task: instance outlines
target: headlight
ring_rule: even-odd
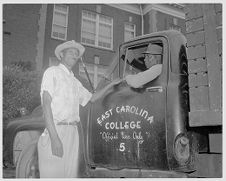
[[[180,165],[185,165],[189,159],[190,155],[190,151],[189,140],[185,135],[179,135],[176,139],[174,146],[174,151],[176,160],[178,161]]]

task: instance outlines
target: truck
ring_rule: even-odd
[[[123,80],[127,74],[136,74],[146,70],[143,53],[150,43],[159,45],[163,48],[162,61],[162,72],[157,78],[138,88],[132,88],[124,81],[108,90],[102,98],[93,104],[89,103],[85,108],[80,110],[81,124],[79,124],[81,140],[80,151],[80,162],[79,177],[112,178],[135,178],[139,177],[147,178],[204,177],[222,177],[222,25],[221,21],[222,13],[222,4],[189,4],[185,6],[186,12],[186,34],[184,35],[178,31],[169,30],[142,35],[120,45],[114,62],[107,72],[104,79],[100,83],[97,89],[107,84],[111,75],[116,75]],[[13,154],[13,143],[16,135],[22,131],[34,131],[38,133],[22,151],[16,164],[16,178],[39,178],[37,148],[37,141],[45,126],[41,105],[30,114],[9,122],[8,129],[10,135],[8,139],[11,158]]]

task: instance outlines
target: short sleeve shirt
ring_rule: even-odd
[[[43,91],[48,91],[48,92],[51,96],[52,99],[51,106],[54,122],[65,121],[69,122],[72,121],[78,121],[80,120],[79,113],[79,105],[85,106],[91,98],[92,94],[83,86],[79,80],[75,78],[73,72],[69,72],[69,70],[62,64],[57,65],[59,66],[53,66],[47,69],[44,73],[41,86],[41,99],[42,101],[42,97]]]
[[[125,78],[128,84],[133,87],[136,88],[140,87],[149,82],[153,80],[159,76],[161,74],[162,70],[162,64],[157,64],[148,69],[142,72],[140,72],[137,74],[131,75],[127,75]]]

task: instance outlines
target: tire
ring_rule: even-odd
[[[37,148],[37,144],[38,140],[34,140],[23,149],[19,157],[16,167],[16,178],[39,178],[38,160]]]

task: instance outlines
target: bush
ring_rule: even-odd
[[[26,108],[29,113],[40,104],[40,89],[42,74],[42,72],[38,72],[34,70],[32,71],[27,68],[27,63],[24,68],[23,64],[13,64],[8,66],[3,67],[3,137],[3,163],[5,166],[9,164],[10,159],[8,153],[9,153],[6,142],[7,140],[7,134],[11,134],[6,132],[6,126],[8,125],[9,121],[21,116],[20,112],[21,108]]]
[[[24,61],[20,60],[18,61],[14,61],[10,64],[21,67],[23,71],[31,71],[35,69],[35,66],[34,62],[30,61]]]
[[[9,120],[17,117],[20,116],[19,112],[21,108],[25,107],[30,113],[36,106],[40,105],[40,96],[39,92],[40,92],[41,77],[41,73],[40,73],[36,71],[29,71],[20,66],[16,65],[9,65],[11,66],[7,66],[3,67],[3,116],[4,124],[7,124]]]

